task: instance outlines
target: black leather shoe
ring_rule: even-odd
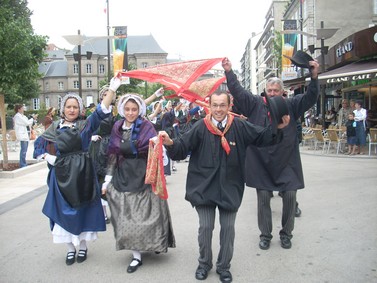
[[[223,283],[228,283],[232,282],[232,273],[231,275],[230,271],[221,271],[223,272],[216,271],[220,276],[220,281]]]
[[[287,237],[283,237],[279,240],[281,240],[281,247],[285,249],[290,249],[292,245],[291,240]]]
[[[199,266],[198,267],[195,273],[195,278],[198,280],[204,280],[206,279],[208,275],[208,271],[203,268],[204,267]]]
[[[301,213],[301,209],[298,207],[298,203],[296,203],[295,216],[296,217],[300,217],[302,212]]]
[[[66,258],[66,265],[72,265],[75,261],[76,251],[72,252],[68,252]]]
[[[80,263],[84,262],[87,258],[87,255],[88,249],[84,250],[79,250],[77,257],[77,262]]]
[[[265,239],[261,240],[260,239],[259,245],[260,249],[264,250],[268,250],[270,246],[270,241]]]
[[[138,263],[137,265],[133,266],[129,265],[127,269],[128,274],[129,273],[132,273],[136,271],[138,268],[138,267],[142,265],[142,261],[138,259],[134,258],[133,258],[131,262],[132,264],[132,261],[137,261]]]

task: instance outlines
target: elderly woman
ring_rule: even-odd
[[[96,179],[92,162],[88,150],[92,134],[96,131],[102,120],[108,116],[111,110],[110,106],[114,93],[120,84],[120,79],[114,78],[111,82],[111,95],[106,96],[90,117],[86,120],[82,120],[80,114],[84,108],[81,97],[73,93],[69,93],[62,99],[60,112],[62,118],[54,123],[35,141],[34,158],[47,160],[50,169],[47,181],[49,189],[42,211],[50,220],[54,243],[65,243],[69,249],[66,258],[66,265],[72,265],[76,259],[76,246],[80,246],[76,262],[81,263],[87,259],[87,241],[97,239],[97,232],[107,230],[100,198],[100,188]],[[56,155],[50,154],[47,149],[50,142],[54,144]]]
[[[116,250],[132,250],[133,258],[127,270],[128,273],[135,272],[142,263],[140,251],[159,252],[167,252],[169,247],[175,247],[175,242],[169,209],[167,201],[156,195],[152,190],[151,185],[145,183],[149,143],[149,139],[156,137],[156,132],[152,123],[144,118],[146,107],[144,100],[136,94],[127,94],[119,97],[118,112],[122,119],[115,122],[110,138],[108,149],[109,156],[107,174],[101,191],[106,194],[111,213],[111,222],[114,228],[114,234],[116,242]]]

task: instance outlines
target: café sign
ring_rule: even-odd
[[[330,78],[326,79],[326,83],[330,84],[333,83],[338,83],[354,81],[361,80],[370,80],[377,79],[377,72],[369,72],[371,73],[366,73],[354,75],[336,76],[338,77]]]

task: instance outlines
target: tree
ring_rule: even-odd
[[[28,2],[25,0],[2,0],[0,12],[0,71],[0,93],[5,95],[5,103],[13,104],[18,103],[23,103],[27,100],[34,97],[38,97],[39,91],[38,79],[42,77],[38,70],[38,66],[45,56],[44,50],[47,44],[48,36],[35,35],[31,24],[30,17],[32,13],[27,6]]]

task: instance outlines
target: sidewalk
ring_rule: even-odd
[[[45,161],[43,162],[20,169],[17,169],[18,172],[16,174],[9,171],[7,172],[0,172],[2,175],[0,175],[0,205],[24,195],[29,193],[35,190],[46,186],[46,183],[48,171],[47,165]],[[19,145],[14,152],[14,150],[8,150],[8,161],[19,161]],[[35,162],[36,161],[32,158],[34,146],[34,141],[30,141],[27,153],[27,161],[31,161]],[[3,161],[3,155],[1,152],[0,157],[1,161]],[[5,174],[8,176],[2,176]]]

